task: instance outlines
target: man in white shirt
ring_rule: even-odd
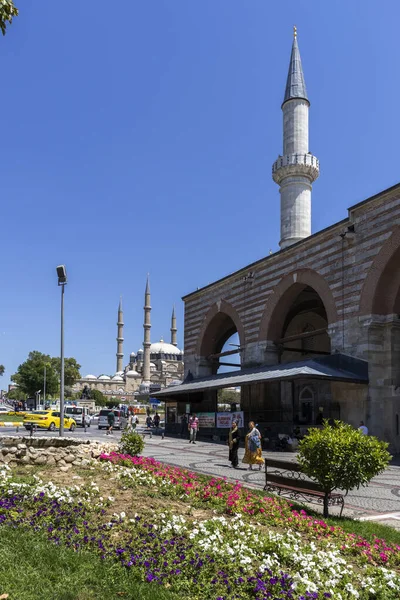
[[[368,429],[365,425],[363,421],[360,421],[360,425],[358,429],[365,435],[368,435]]]

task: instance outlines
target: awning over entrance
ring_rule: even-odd
[[[181,400],[180,396],[215,389],[239,386],[271,381],[302,379],[317,379],[364,384],[368,384],[368,362],[338,353],[337,354],[270,366],[264,366],[225,373],[183,382],[179,385],[164,389],[152,395],[158,398],[162,399]]]

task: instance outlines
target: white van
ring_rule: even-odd
[[[76,421],[76,425],[80,427],[84,427],[84,423],[86,422],[86,427],[90,427],[91,418],[88,411],[88,407],[70,406],[65,406],[65,411],[64,409],[65,416],[72,417]]]

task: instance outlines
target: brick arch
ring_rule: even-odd
[[[259,341],[274,340],[280,337],[284,321],[291,306],[301,291],[308,286],[315,290],[321,299],[327,313],[328,325],[338,321],[338,316],[335,302],[330,288],[327,282],[320,274],[313,270],[309,269],[298,269],[287,275],[275,286],[273,293],[268,300],[260,323],[259,336]]]
[[[400,227],[396,227],[389,238],[385,242],[378,254],[375,257],[362,287],[359,311],[360,315],[377,314],[390,314],[397,311],[398,307],[400,283]]]
[[[212,305],[208,311],[205,317],[197,340],[196,351],[197,356],[206,356],[215,351],[215,345],[219,340],[215,340],[215,336],[225,329],[224,324],[224,318],[226,326],[228,317],[233,324],[239,336],[240,345],[243,347],[245,343],[245,331],[239,315],[235,308],[224,299]],[[226,339],[230,337],[230,333]]]

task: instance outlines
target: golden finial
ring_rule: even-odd
[[[295,39],[297,36],[297,27],[295,26],[293,26],[293,33]]]

